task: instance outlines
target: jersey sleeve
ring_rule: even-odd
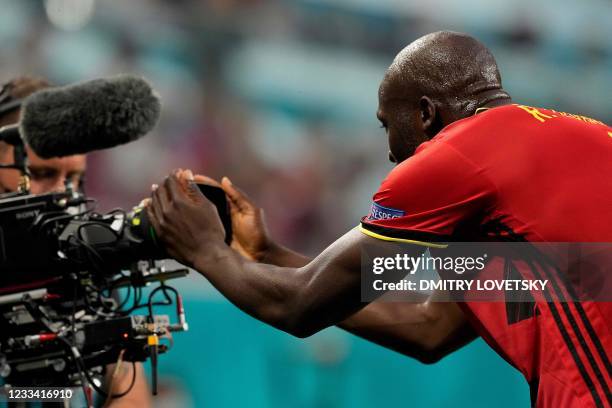
[[[439,141],[420,146],[415,155],[400,164],[389,173],[374,196],[369,214],[362,218],[360,228],[363,233],[382,240],[413,243],[436,247],[436,242],[444,242],[453,240],[455,232],[462,223],[477,217],[492,207],[497,191],[481,169],[453,147]]]

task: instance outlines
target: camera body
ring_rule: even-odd
[[[148,230],[149,224],[143,221],[138,208],[129,214],[119,209],[102,215],[86,207],[94,201],[80,193],[69,190],[65,192],[36,195],[26,194],[14,194],[7,198],[0,198],[0,287],[4,288],[11,283],[30,282],[41,273],[45,278],[55,274],[81,270],[83,267],[102,266],[111,268],[107,273],[112,273],[117,268],[146,257],[159,258],[163,257],[163,251],[154,245],[152,236]],[[87,254],[93,250],[105,256],[94,260]]]
[[[36,195],[16,192],[0,197],[0,374],[6,384],[25,386],[68,386],[94,384],[104,373],[103,367],[120,359],[127,361],[143,361],[150,357],[157,361],[157,355],[167,350],[163,338],[171,340],[169,332],[187,330],[181,295],[165,281],[188,274],[186,269],[166,271],[160,259],[164,258],[164,250],[156,245],[154,233],[141,207],[128,212],[118,209],[103,214],[93,211],[94,200],[68,187],[65,192]],[[153,315],[153,305],[169,305],[174,303],[176,307],[176,323],[171,323],[168,315]],[[143,303],[143,287],[157,281],[160,285],[151,292],[147,301]],[[121,287],[127,292],[126,299],[120,300],[117,293]],[[163,301],[153,302],[154,294],[163,295]],[[144,310],[145,315],[132,315],[139,310]]]

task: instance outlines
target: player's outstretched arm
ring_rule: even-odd
[[[446,302],[436,302],[436,298],[424,296],[422,302],[373,302],[337,325],[342,328],[360,337],[425,363],[432,363],[465,345],[477,337],[457,304]],[[245,257],[260,262],[289,267],[301,267],[306,265],[312,260],[274,242],[268,234],[263,215],[263,210],[257,207],[244,192],[232,184],[229,179],[224,178],[219,186],[226,192],[231,209],[233,237],[232,247],[238,250]],[[195,176],[197,182],[208,182],[212,180]]]
[[[350,309],[334,310],[332,290],[336,280],[332,277],[331,286],[327,286],[321,276],[314,280],[315,270],[337,251],[333,245],[313,262],[307,258],[272,242],[266,231],[262,212],[239,190],[226,179],[220,184],[230,199],[234,237],[232,247],[241,254],[243,258],[226,254],[232,259],[229,263],[225,260],[225,268],[231,268],[242,263],[248,264],[244,257],[278,266],[279,268],[251,265],[253,285],[262,287],[254,291],[257,296],[248,298],[248,290],[241,294],[242,284],[250,286],[249,280],[243,281],[227,293],[220,289],[231,300],[250,314],[279,328],[302,337],[341,320],[338,316],[349,317],[351,308],[358,310],[363,304],[353,304]],[[457,305],[453,303],[440,303],[430,300],[419,303],[373,303],[337,325],[361,337],[427,363],[433,362],[466,344],[476,337]],[[359,294],[356,285],[359,279],[359,265],[354,263],[359,257],[358,244],[353,253],[351,280],[353,287],[352,299],[359,299]],[[332,304],[324,306],[320,301],[310,308],[308,303],[330,295]],[[315,310],[320,310],[324,317],[326,308],[338,312],[324,322]],[[293,303],[287,299],[293,292],[308,300],[302,302],[293,296]],[[371,239],[359,233],[353,233],[354,239]],[[195,176],[198,182],[215,182],[210,179]],[[334,244],[341,248],[346,236]],[[322,287],[321,291],[311,290],[317,283]],[[259,273],[263,273],[262,279],[258,279]],[[309,287],[314,295],[309,296]],[[231,283],[229,276],[225,283]],[[307,310],[311,311],[309,319]]]
[[[337,325],[358,336],[427,364],[435,363],[445,356],[468,344],[478,336],[466,319],[464,314],[456,303],[450,302],[438,302],[433,299],[429,299],[423,302],[379,302],[371,303],[363,309]]]
[[[151,201],[147,208],[148,214],[159,237],[164,243],[169,255],[200,272],[225,296],[243,310],[255,317],[278,328],[300,337],[307,336],[344,319],[364,306],[360,298],[360,250],[365,241],[374,239],[353,230],[343,236],[307,265],[300,268],[290,268],[258,263],[245,259],[224,243],[224,230],[215,208],[201,193],[195,184],[180,171],[172,174],[153,192]]]

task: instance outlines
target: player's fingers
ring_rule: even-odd
[[[185,191],[186,191],[188,182],[187,178],[183,174],[183,170],[179,169],[174,171],[165,178],[163,185],[159,188],[166,190],[171,201],[180,201],[186,195]]]
[[[151,203],[151,198],[149,197],[142,199],[141,201],[138,205],[137,207],[146,207],[150,205]]]
[[[169,208],[170,204],[169,198],[168,196],[167,189],[163,183],[161,186],[154,186],[151,196],[151,202],[153,206],[157,208],[161,211],[160,215]]]
[[[176,174],[177,174],[179,179],[184,179],[188,181],[194,181],[194,176],[191,170],[190,169],[182,170],[184,169],[179,169]]]
[[[201,202],[205,201],[203,196],[194,180],[193,173],[189,170],[177,170],[167,177],[164,184],[172,201],[179,203],[189,201]]]
[[[221,184],[217,181],[212,178],[209,177],[204,175],[197,174],[193,176],[193,179],[196,183],[201,184],[209,185],[217,187],[221,187]]]
[[[254,209],[255,207],[247,195],[242,191],[239,188],[235,187],[228,177],[223,177],[221,181],[221,187],[224,191],[230,200],[230,204],[233,204],[239,211],[244,212],[249,211]]]

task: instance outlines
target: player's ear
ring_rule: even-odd
[[[439,131],[437,124],[439,121],[439,114],[435,104],[430,98],[426,96],[422,96],[419,101],[418,106],[420,120],[423,132],[432,137]]]

